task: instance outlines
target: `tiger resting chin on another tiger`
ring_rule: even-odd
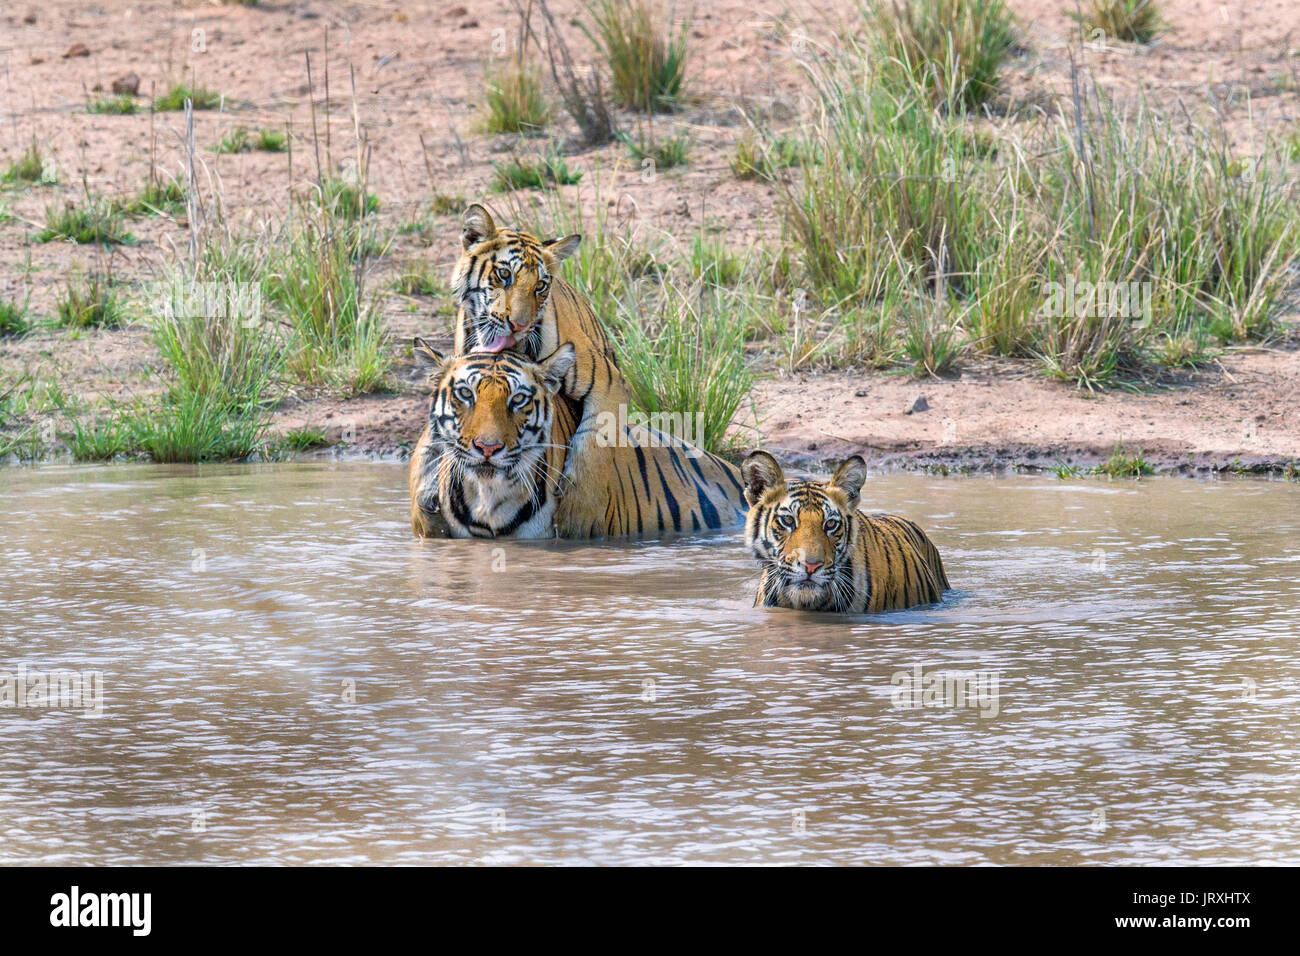
[[[672,436],[638,425],[623,425],[622,440],[612,443],[598,468],[586,474],[588,500],[600,503],[599,513],[584,525],[561,524],[556,521],[564,496],[572,491],[564,468],[579,416],[576,405],[563,396],[564,382],[576,360],[574,345],[567,342],[537,363],[514,351],[478,352],[445,358],[417,337],[415,353],[434,367],[429,419],[413,453],[410,468],[412,530],[420,536],[485,537],[576,537],[646,536],[677,531],[695,531],[737,525],[745,512],[737,468]]]
[[[746,497],[751,506],[746,525],[746,543],[763,569],[755,605],[830,612],[857,612],[891,610],[938,602],[949,586],[937,548],[916,524],[900,516],[859,512],[859,493],[866,476],[865,461],[856,455],[843,462],[829,480],[786,479],[781,467],[771,455],[755,450],[741,464]]]

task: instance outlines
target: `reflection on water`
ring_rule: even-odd
[[[906,863],[1299,862],[1300,487],[1280,483],[875,477],[863,499],[917,519],[938,542],[956,591],[942,607],[852,619],[750,608],[756,574],[736,532],[639,545],[414,541],[409,533],[401,465],[49,468],[0,471],[0,670],[102,672],[103,716],[57,707],[0,709],[0,863],[213,863],[264,862],[556,863],[771,862]],[[894,676],[976,671],[996,679],[997,707],[896,707]]]

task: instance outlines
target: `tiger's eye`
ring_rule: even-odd
[[[499,266],[496,270],[496,276],[503,286],[507,288],[511,285],[512,281],[513,275],[509,268],[504,266]]]

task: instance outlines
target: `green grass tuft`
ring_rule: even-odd
[[[222,95],[206,88],[181,82],[176,84],[158,98],[154,104],[156,111],[183,111],[186,98],[191,100],[194,111],[220,109],[223,99]]]
[[[55,240],[65,240],[80,244],[98,243],[108,245],[133,243],[135,239],[125,228],[123,211],[117,204],[99,197],[86,197],[84,204],[78,206],[69,203],[48,206],[46,212],[47,220],[45,228],[37,234],[36,241],[43,243]]]
[[[644,112],[669,112],[677,108],[682,99],[689,48],[689,17],[683,17],[679,25],[674,25],[674,8],[658,0],[591,0],[587,8],[594,25],[582,27],[609,67],[614,97],[620,105]]]
[[[494,164],[493,190],[500,192],[506,192],[518,189],[546,189],[561,185],[572,185],[578,183],[583,174],[580,170],[570,168],[565,160],[557,155],[532,157],[513,157],[505,164]]]

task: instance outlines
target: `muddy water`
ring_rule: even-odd
[[[313,465],[230,468],[50,468],[0,471],[0,672],[86,672],[83,698],[0,710],[0,863],[215,863],[262,862],[507,863],[827,862],[906,863],[1300,862],[1300,486],[1279,483],[874,477],[864,493],[872,505],[916,517],[936,538],[958,591],[941,607],[850,620],[749,607],[756,576],[735,532],[638,545],[412,541],[407,527],[403,470],[398,465]],[[936,675],[969,676],[964,703]],[[95,673],[102,675],[101,716],[87,715]]]

